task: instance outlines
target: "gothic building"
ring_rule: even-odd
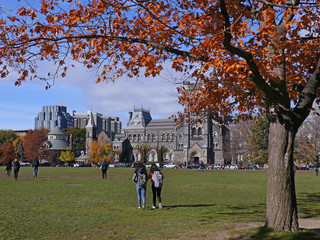
[[[132,147],[131,149],[127,147],[127,150],[132,151],[131,157],[126,161],[143,161],[158,162],[161,158],[165,162],[198,163],[202,162],[209,163],[207,162],[222,164],[229,162],[227,154],[227,149],[229,142],[229,133],[228,128],[214,119],[211,115],[201,116],[201,121],[192,121],[179,125],[172,119],[152,119],[150,111],[142,108],[134,108],[134,111],[129,113],[129,119],[126,130],[124,128],[124,134],[117,134],[113,143],[114,150],[118,150],[118,154],[128,154],[120,150],[127,146],[129,142]],[[191,118],[196,119],[196,115]],[[127,144],[124,143],[127,138]]]

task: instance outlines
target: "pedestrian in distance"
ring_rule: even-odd
[[[34,158],[31,164],[33,169],[33,178],[37,178],[37,176],[38,168],[40,164],[37,156],[35,157]]]
[[[103,179],[107,179],[107,175],[108,165],[109,167],[108,161],[107,163],[104,159],[101,165],[102,177]]]
[[[8,159],[6,163],[6,167],[5,170],[7,174],[7,175],[9,178],[11,173],[12,167],[12,160]]]
[[[138,197],[138,208],[144,210],[146,205],[146,189],[148,178],[147,170],[146,170],[145,166],[141,163],[139,163],[135,169],[134,171],[133,180],[136,184],[136,189]],[[141,205],[141,201],[142,199],[142,203]]]
[[[199,168],[199,171],[204,171],[205,167],[204,163],[202,161]]]
[[[152,188],[153,198],[153,204],[152,208],[155,209],[156,207],[156,199],[158,199],[159,207],[159,209],[162,209],[162,207],[161,192],[163,184],[163,178],[164,180],[163,174],[156,164],[152,164],[149,172],[148,179],[151,179]]]
[[[317,165],[315,168],[316,177],[317,176],[318,176],[319,169]]]
[[[18,175],[20,168],[20,164],[18,160],[19,159],[15,159],[13,163],[14,177],[15,181],[16,180],[18,179]]]

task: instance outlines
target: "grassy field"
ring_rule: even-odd
[[[202,172],[197,170],[163,169],[165,178],[162,196],[164,209],[152,209],[152,196],[150,184],[147,188],[147,210],[138,210],[135,183],[131,180],[133,169],[111,168],[108,172],[108,179],[101,179],[99,168],[59,168],[45,167],[39,168],[39,179],[32,178],[32,167],[22,167],[20,171],[18,181],[14,181],[12,175],[9,179],[5,174],[4,167],[0,167],[0,239],[155,239],[222,239],[226,238],[235,239],[320,239],[312,230],[300,230],[295,233],[279,233],[263,227],[257,227],[244,230],[242,226],[262,226],[265,216],[266,187],[267,173],[263,171],[209,170]],[[299,218],[320,218],[320,204],[319,183],[320,177],[316,177],[313,172],[305,173],[298,173],[296,175],[296,187],[298,202]]]

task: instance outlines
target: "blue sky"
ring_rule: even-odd
[[[166,118],[179,111],[183,108],[177,103],[176,90],[177,85],[170,83],[171,75],[175,73],[168,67],[164,72],[161,77],[147,79],[143,77],[135,79],[118,79],[115,84],[95,83],[95,76],[85,70],[81,67],[76,67],[68,73],[67,77],[62,79],[57,79],[53,87],[48,90],[45,90],[46,83],[39,81],[28,81],[19,86],[14,86],[15,78],[15,74],[5,79],[0,78],[0,129],[10,129],[17,130],[34,128],[34,120],[38,113],[42,110],[42,106],[51,105],[61,105],[66,106],[68,111],[74,110],[78,112],[86,112],[90,110],[101,113],[105,116],[119,116],[122,123],[125,128],[128,120],[128,112],[133,111],[133,107],[142,107],[150,110],[153,118]],[[0,4],[3,8],[16,8],[19,3],[17,0],[2,0]],[[48,66],[41,66],[45,69]],[[38,1],[32,2],[33,4]]]
[[[17,130],[34,128],[34,119],[42,109],[42,106],[51,105],[61,105],[66,106],[68,111],[74,110],[78,112],[86,112],[90,110],[101,113],[105,116],[119,116],[124,128],[128,120],[128,112],[133,111],[133,107],[142,107],[146,109],[150,109],[153,118],[166,118],[179,111],[183,108],[177,103],[176,90],[176,85],[167,80],[162,77],[154,78],[120,79],[114,84],[110,83],[106,84],[104,83],[96,84],[94,76],[79,67],[68,73],[66,78],[56,80],[55,85],[48,90],[45,90],[46,83],[39,81],[26,81],[20,86],[14,86],[15,79],[14,76],[4,79],[0,79],[0,129],[12,129]]]

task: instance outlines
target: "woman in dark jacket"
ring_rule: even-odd
[[[12,168],[12,160],[9,159],[6,163],[6,167],[5,171],[7,172],[7,176],[10,177],[10,175]]]
[[[14,177],[14,178],[16,181],[18,177],[18,173],[20,168],[20,164],[18,160],[19,159],[15,159],[13,163]]]
[[[159,208],[160,209],[162,209],[161,190],[162,190],[163,180],[164,179],[163,174],[159,169],[156,164],[152,164],[150,170],[148,177],[150,179],[151,179],[152,186],[153,200],[153,204],[152,208],[155,209],[156,207],[156,198],[158,198]]]

